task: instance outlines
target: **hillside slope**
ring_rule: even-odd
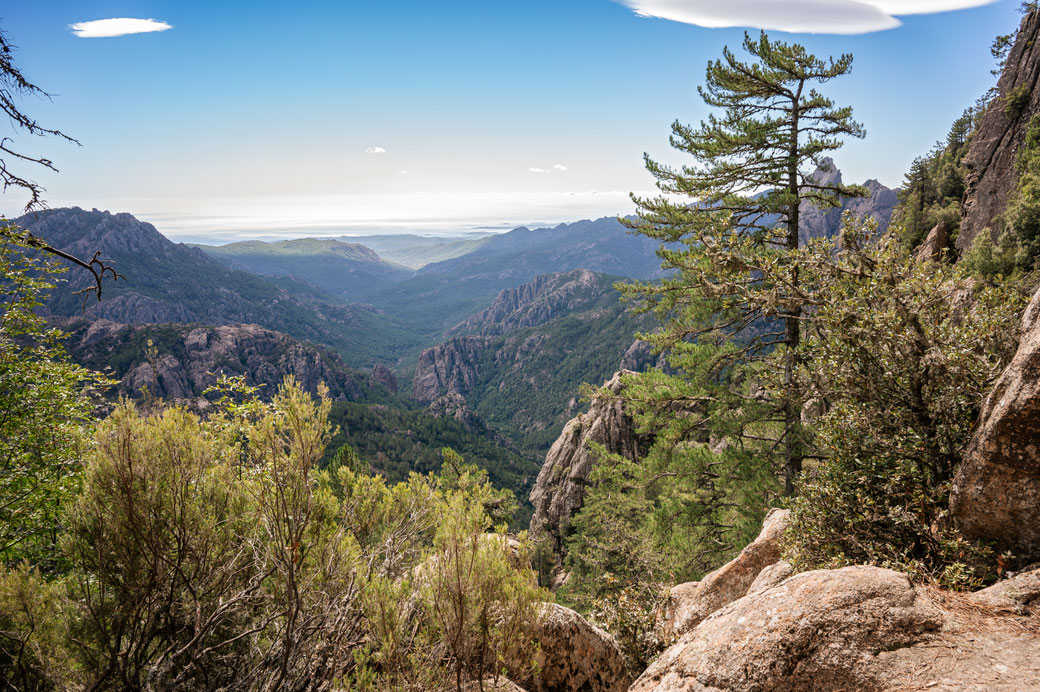
[[[311,284],[344,300],[350,300],[360,294],[409,278],[413,272],[407,269],[390,265],[368,247],[329,238],[302,238],[275,242],[245,241],[218,246],[197,246],[210,256],[229,266],[266,276],[288,276]]]
[[[52,316],[80,316],[130,324],[154,323],[255,324],[337,349],[352,366],[368,366],[376,362],[394,363],[399,350],[418,347],[412,330],[366,305],[348,304],[292,278],[273,280],[226,266],[197,248],[169,241],[150,224],[139,221],[129,214],[76,208],[48,209],[14,221],[63,251],[88,259],[98,250],[126,279],[117,281],[106,280],[102,302],[74,295],[90,278],[74,266],[66,275],[67,281],[56,288],[44,307]]]
[[[504,289],[488,309],[457,325],[451,333],[463,334],[422,352],[413,380],[412,397],[427,404],[451,392],[462,396],[478,417],[533,457],[544,454],[563,426],[581,407],[579,390],[582,383],[601,383],[622,365],[639,370],[653,360],[645,344],[634,344],[634,333],[652,328],[653,317],[628,312],[612,284],[617,278],[578,269],[569,273],[544,275],[515,289]]]

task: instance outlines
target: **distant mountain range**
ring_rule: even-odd
[[[620,367],[638,370],[656,361],[645,343],[634,340],[634,333],[654,329],[654,318],[627,311],[612,284],[619,279],[652,280],[662,276],[656,241],[634,234],[613,217],[542,228],[448,238],[415,235],[296,239],[271,243],[248,241],[221,246],[194,246],[170,242],[152,226],[126,214],[72,208],[48,210],[14,221],[58,248],[85,258],[99,250],[127,279],[106,283],[101,303],[74,294],[88,279],[74,267],[43,308],[73,334],[68,343],[74,359],[94,368],[111,368],[123,393],[136,395],[146,386],[152,395],[178,399],[198,397],[220,372],[246,374],[252,382],[270,387],[291,373],[312,390],[324,380],[339,403],[334,414],[344,430],[337,439],[372,455],[373,466],[399,479],[410,469],[431,469],[439,463],[438,446],[456,446],[489,469],[495,481],[522,491],[531,481],[538,462],[565,422],[582,407],[578,389],[583,382],[599,384]],[[805,237],[832,236],[838,231],[842,209],[875,216],[882,228],[888,225],[896,195],[870,180],[871,198],[846,200],[841,210],[804,210]],[[158,351],[149,357],[148,339]]]

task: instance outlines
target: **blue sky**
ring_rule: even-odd
[[[61,173],[39,175],[52,206],[73,204],[136,213],[175,238],[212,239],[387,229],[434,230],[553,222],[630,211],[626,193],[652,189],[641,154],[679,163],[667,146],[671,121],[697,122],[706,114],[696,92],[708,60],[718,57],[724,45],[739,46],[744,29],[697,26],[741,24],[809,30],[817,33],[770,32],[773,37],[801,42],[818,55],[854,53],[854,73],[827,86],[826,93],[851,106],[868,131],[867,140],[851,142],[835,156],[850,182],[873,178],[897,186],[910,161],[944,135],[952,121],[993,83],[989,44],[1018,25],[1018,0],[1001,0],[969,9],[894,17],[892,7],[926,10],[987,2],[983,0],[640,0],[298,2],[82,1],[9,4],[0,11],[0,25],[17,47],[16,64],[35,82],[55,95],[52,101],[28,100],[20,104],[45,126],[57,127],[82,141],[82,147],[18,137],[20,147],[52,157]],[[158,20],[172,26],[168,30],[104,38],[79,38],[71,24],[120,17]],[[2,208],[10,216],[25,201],[13,190],[4,196]]]

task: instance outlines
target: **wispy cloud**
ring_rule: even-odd
[[[556,164],[552,166],[552,168],[531,167],[527,170],[531,173],[540,174],[546,174],[556,172],[568,171],[568,167],[561,164]]]
[[[373,155],[380,155],[388,153],[385,148],[378,146],[374,147],[369,147],[365,149],[365,153]]]
[[[89,38],[112,37],[143,33],[159,32],[171,29],[172,25],[165,22],[153,19],[129,18],[110,18],[76,23],[69,25],[69,29],[78,37]]]
[[[904,15],[937,13],[992,4],[999,0],[784,0],[729,0],[722,2],[715,0],[616,0],[632,9],[640,16],[661,18],[710,28],[747,27],[792,32],[842,34],[847,35],[868,33],[898,27],[901,23],[897,17]]]

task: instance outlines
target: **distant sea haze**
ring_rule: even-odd
[[[549,227],[584,219],[630,214],[634,208],[627,192],[617,191],[606,192],[588,191],[569,193],[435,193],[406,195],[326,196],[283,198],[229,199],[131,199],[51,201],[52,207],[74,205],[85,209],[96,208],[113,212],[129,212],[139,219],[151,223],[164,235],[177,242],[220,244],[244,240],[280,240],[304,237],[329,237],[410,234],[449,237],[478,233],[502,233],[520,226]]]

